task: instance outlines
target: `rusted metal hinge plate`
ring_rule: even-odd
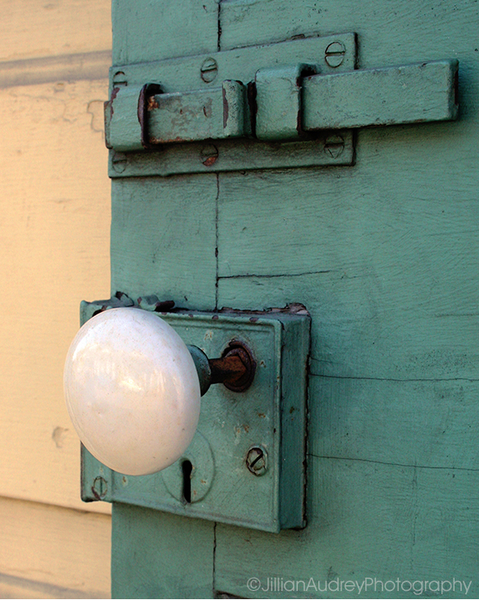
[[[182,133],[181,142],[159,144],[151,151],[130,144],[129,125],[118,121],[118,112],[114,117],[123,129],[125,144],[115,131],[107,131],[107,139],[114,140],[109,162],[109,176],[114,177],[149,176],[164,176],[179,173],[188,173],[249,170],[253,169],[345,165],[354,164],[353,136],[351,131],[319,131],[301,139],[282,141],[251,139],[251,123],[254,119],[249,108],[256,103],[245,101],[244,115],[238,114],[233,128],[229,125],[218,140],[216,133],[223,128],[224,114],[211,113],[214,119],[197,120]],[[324,37],[311,37],[273,44],[250,47],[204,55],[173,59],[158,62],[112,67],[110,74],[110,94],[127,97],[131,88],[140,88],[146,83],[160,85],[166,106],[176,104],[183,110],[191,104],[200,104],[211,96],[212,106],[216,106],[215,99],[223,94],[225,81],[231,88],[234,81],[244,88],[246,95],[254,90],[253,84],[258,71],[284,65],[306,64],[317,73],[325,74],[353,70],[356,64],[356,35],[352,33]],[[161,139],[167,139],[177,127],[165,108],[166,121],[157,122],[161,115],[152,113],[150,117],[153,131],[161,131]],[[138,128],[134,106],[136,99],[132,97],[133,110],[124,117],[133,128]],[[195,112],[201,117],[202,111]]]

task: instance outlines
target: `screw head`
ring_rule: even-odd
[[[204,82],[209,83],[213,81],[217,77],[218,66],[216,61],[212,58],[208,58],[204,60],[204,61],[201,67],[201,77]]]
[[[325,51],[325,60],[328,65],[333,68],[337,68],[343,63],[346,51],[344,46],[340,41],[335,41],[328,45]]]
[[[93,484],[91,489],[94,496],[97,500],[103,500],[106,496],[108,489],[107,482],[102,476],[98,476],[94,479]]]
[[[248,452],[246,458],[246,465],[248,469],[253,475],[257,476],[261,476],[265,474],[267,470],[267,454],[265,449],[261,446],[253,446]]]
[[[125,154],[120,152],[113,152],[111,160],[112,167],[115,172],[120,173],[124,172],[126,168],[127,164],[127,158]]]
[[[330,157],[334,159],[338,158],[342,154],[344,150],[344,139],[339,135],[332,135],[326,139],[324,149],[325,153]]]
[[[200,152],[200,159],[204,166],[211,167],[215,163],[218,158],[219,153],[218,149],[215,145],[211,144],[212,145],[207,145],[202,148]]]
[[[124,86],[128,85],[127,79],[125,74],[123,71],[119,71],[114,74],[112,81],[113,85],[116,86],[124,85]]]

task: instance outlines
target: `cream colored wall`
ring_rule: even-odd
[[[109,256],[110,188],[107,173],[107,153],[103,142],[102,103],[107,97],[107,80],[111,43],[110,0],[0,0],[0,132],[0,258],[0,396],[0,597],[56,598],[61,597],[105,597],[109,596],[110,528],[109,506],[102,503],[83,504],[80,499],[79,442],[67,416],[62,393],[62,367],[67,348],[78,327],[79,301],[109,297]]]

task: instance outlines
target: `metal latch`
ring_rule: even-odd
[[[111,150],[109,174],[113,177],[283,167],[354,164],[353,128],[450,120],[457,118],[457,60],[444,60],[381,68],[357,70],[357,35],[348,33],[334,36],[307,38],[204,55],[165,60],[160,62],[113,67],[111,71],[111,96],[105,107],[106,143]]]
[[[300,64],[261,69],[256,72],[249,107],[243,82],[225,80],[221,86],[182,93],[161,93],[157,85],[146,85],[139,89],[114,89],[107,105],[108,131],[108,147],[121,151],[133,151],[173,143],[255,136],[259,140],[278,141],[297,139],[312,131],[448,120],[455,119],[457,114],[456,84],[458,63],[455,59],[387,68],[352,71],[347,73],[302,75],[315,70],[313,65]],[[246,128],[245,116],[248,110],[255,117],[251,131]],[[149,95],[144,92],[153,89]]]
[[[115,88],[106,108],[106,117],[109,122],[108,126],[107,147],[120,151],[131,151],[154,148],[167,143],[200,141],[207,139],[222,139],[240,137],[246,134],[244,125],[245,91],[241,82],[233,81],[223,81],[222,86],[182,93],[163,93],[160,84],[146,84],[139,89],[127,87],[122,90]]]

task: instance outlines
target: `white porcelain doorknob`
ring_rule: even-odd
[[[155,314],[135,308],[117,308],[104,311],[90,319],[80,330],[72,342],[66,360],[64,375],[64,387],[67,406],[73,425],[86,448],[98,459],[113,470],[130,475],[145,475],[164,469],[180,458],[192,440],[197,427],[200,411],[200,385],[197,369],[190,352],[176,332],[164,321]]]

